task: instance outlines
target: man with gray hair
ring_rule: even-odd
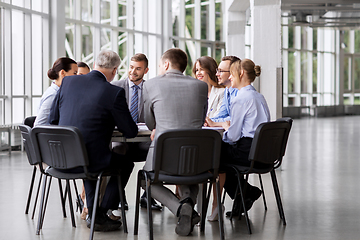
[[[112,153],[109,147],[113,131],[115,127],[126,137],[136,137],[138,129],[130,114],[126,101],[124,89],[110,84],[116,74],[120,61],[118,54],[110,50],[103,50],[99,54],[95,62],[94,70],[87,74],[68,77],[64,78],[61,86],[54,100],[50,113],[49,120],[50,124],[70,126],[74,126],[78,128],[82,134],[87,150],[89,161],[89,166],[88,168],[90,172],[97,172],[108,169],[121,169],[121,173],[122,182],[125,187],[134,166],[133,162],[118,154]],[[119,196],[119,191],[116,178],[112,177],[109,181],[101,203],[96,213],[95,226],[95,231],[110,231],[118,229],[121,225],[121,222],[112,220],[106,214],[109,209],[117,209],[120,201]],[[96,181],[86,180],[84,183],[86,194],[87,205],[89,210],[88,227],[90,227],[96,185]]]

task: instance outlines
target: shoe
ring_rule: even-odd
[[[245,207],[246,211],[249,211],[253,205],[254,202],[261,196],[262,192],[259,188],[255,187],[252,187],[249,191],[249,197],[244,200],[245,204]],[[239,216],[239,214],[243,213],[242,205],[240,196],[238,195],[234,201],[234,209],[232,212],[232,216]],[[229,217],[231,216],[231,211],[227,211],[229,212],[226,212],[226,216]]]
[[[193,209],[192,218],[192,224],[193,226],[199,223],[201,219],[200,215],[194,210]]]
[[[155,201],[152,197],[151,200],[151,206],[152,210],[160,210],[158,211],[162,210],[162,206],[161,206],[155,202]],[[147,208],[147,198],[146,196],[142,196],[140,200],[140,206],[143,208]]]
[[[129,209],[128,204],[125,200],[124,206],[124,210],[128,210]],[[121,203],[120,201],[118,208],[121,209],[122,209]]]
[[[119,220],[116,221],[109,218],[105,213],[100,212],[98,213],[97,213],[94,226],[94,231],[103,231],[101,232],[113,231],[118,230],[122,224],[123,223]],[[91,219],[88,214],[86,221],[88,229],[89,228],[91,228]]]
[[[194,225],[192,224],[193,208],[191,204],[187,202],[186,202],[182,204],[180,209],[178,221],[175,231],[178,235],[182,236],[186,236],[190,234],[192,230]]]
[[[217,206],[211,215],[207,217],[207,220],[211,222],[216,221],[218,221],[218,208]],[[222,204],[222,211],[224,214],[225,208]]]

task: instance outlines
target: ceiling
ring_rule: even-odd
[[[282,16],[288,18],[289,18],[289,25],[298,26],[296,25],[315,27],[330,27],[340,29],[360,29],[360,0],[321,0],[281,0]]]

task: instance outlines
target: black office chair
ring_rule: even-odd
[[[277,192],[279,191],[275,191],[275,194],[279,212],[280,216],[283,221],[283,224],[286,225],[286,222],[282,206],[280,195],[278,197]],[[261,188],[263,199],[264,206],[265,210],[267,210],[267,206],[263,184],[261,174],[259,174],[259,180]],[[275,172],[272,171],[270,172],[273,184],[274,189],[279,187],[278,186]],[[284,121],[289,123],[290,124],[290,128],[289,131],[291,130],[293,119],[289,117],[285,117],[275,120],[278,121]],[[282,156],[284,156],[288,139],[288,137],[284,140],[282,150]],[[282,158],[279,158],[274,166],[274,169],[276,169],[280,167],[282,162]]]
[[[170,130],[163,133],[156,139],[154,150],[154,171],[139,170],[138,175],[137,185],[135,218],[134,231],[134,235],[138,234],[140,189],[141,180],[145,180],[147,197],[149,199],[151,198],[151,185],[159,183],[166,185],[203,184],[203,199],[200,230],[204,233],[205,225],[205,219],[212,183],[216,182],[219,216],[220,237],[224,240],[223,216],[220,198],[218,171],[220,159],[221,137],[217,131],[205,129],[194,129],[190,130]],[[149,239],[153,240],[153,225],[150,201],[148,201],[147,209],[148,213]],[[210,183],[208,195],[206,197],[206,183]]]
[[[240,180],[245,174],[247,182],[249,174],[261,174],[270,173],[272,178],[275,195],[279,209],[279,213],[284,225],[286,224],[285,218],[282,205],[276,177],[274,169],[282,159],[285,153],[286,145],[291,127],[291,123],[288,121],[275,121],[260,124],[256,130],[249,154],[249,161],[251,161],[251,166],[249,167],[231,164],[228,164],[227,167],[233,169],[236,173],[238,180],[238,191],[239,189],[242,205],[242,209],[246,209],[243,193],[247,191],[241,185]],[[247,211],[244,211],[245,218],[249,233],[251,235],[251,229],[248,216]],[[269,165],[269,168],[255,168],[254,166],[256,162]],[[239,212],[239,218],[242,216]],[[232,214],[229,218],[232,219]],[[233,205],[233,211],[234,209],[234,203]]]
[[[88,171],[88,167],[89,163],[86,148],[81,133],[76,127],[64,126],[39,126],[33,128],[31,132],[31,138],[33,142],[36,155],[41,162],[41,163],[45,163],[49,166],[45,169],[45,173],[53,177],[66,180],[66,188],[70,190],[70,185],[69,180],[82,179],[97,180],[91,226],[89,240],[93,239],[96,214],[101,176],[118,176],[119,185],[119,189],[121,204],[124,205],[124,199],[120,175],[121,173],[117,171],[92,173]],[[45,191],[49,192],[50,185],[46,186],[46,177],[43,184],[41,203],[37,231],[38,235],[42,226],[45,212],[46,202],[44,204],[45,195]],[[73,216],[73,209],[71,191],[67,191],[71,213]],[[122,211],[122,219],[125,233],[127,233],[127,228],[125,211]],[[68,170],[81,167],[82,171],[81,173],[69,173],[63,171]]]
[[[37,167],[41,162],[36,158],[35,154],[34,147],[30,138],[30,133],[35,121],[36,116],[32,116],[24,119],[23,125],[19,125],[23,140],[23,145],[28,158],[29,164],[33,166],[33,171],[28,195],[26,207],[25,214],[28,214],[29,209],[31,200],[32,193],[36,176]],[[66,194],[67,188],[65,191],[65,197],[63,193],[61,181],[59,178],[58,180],[60,197],[61,201],[63,216],[65,218],[67,217],[65,208]],[[34,217],[36,208],[42,180],[42,176],[39,177],[38,185],[35,198],[32,214],[32,220]],[[78,192],[76,185],[74,180],[74,185],[76,193]],[[42,170],[39,166],[40,172]],[[51,178],[50,181],[51,183]]]

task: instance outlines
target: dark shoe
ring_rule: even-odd
[[[193,206],[189,203],[185,202],[187,203],[182,204],[179,212],[179,216],[177,225],[175,231],[178,235],[182,236],[186,236],[190,234],[192,230],[194,225],[192,223],[193,210]]]
[[[118,221],[112,220],[104,213],[100,213],[100,211],[96,216],[94,227],[94,231],[104,231],[102,232],[113,231],[118,230],[122,224],[122,223],[119,219]],[[91,228],[91,218],[88,216],[86,220],[87,226],[89,228]]]
[[[259,188],[255,187],[252,187],[249,191],[249,197],[245,199],[245,207],[246,211],[250,210],[253,205],[254,202],[261,196],[262,192]],[[242,205],[240,196],[238,195],[234,201],[234,208],[232,216],[239,216],[239,214],[243,213]],[[229,212],[226,212],[226,216],[229,217],[231,216],[231,211],[227,211]]]
[[[152,197],[151,200],[151,206],[152,210],[160,210],[158,211],[162,210],[162,206],[158,205]],[[148,203],[146,196],[142,196],[140,200],[140,206],[143,208],[147,208],[147,201]]]
[[[199,223],[201,219],[200,215],[194,210],[193,209],[192,218],[192,224],[193,226]]]
[[[126,201],[124,204],[124,210],[128,210],[129,209],[128,204]],[[120,201],[118,208],[121,209],[122,209],[121,203]]]

